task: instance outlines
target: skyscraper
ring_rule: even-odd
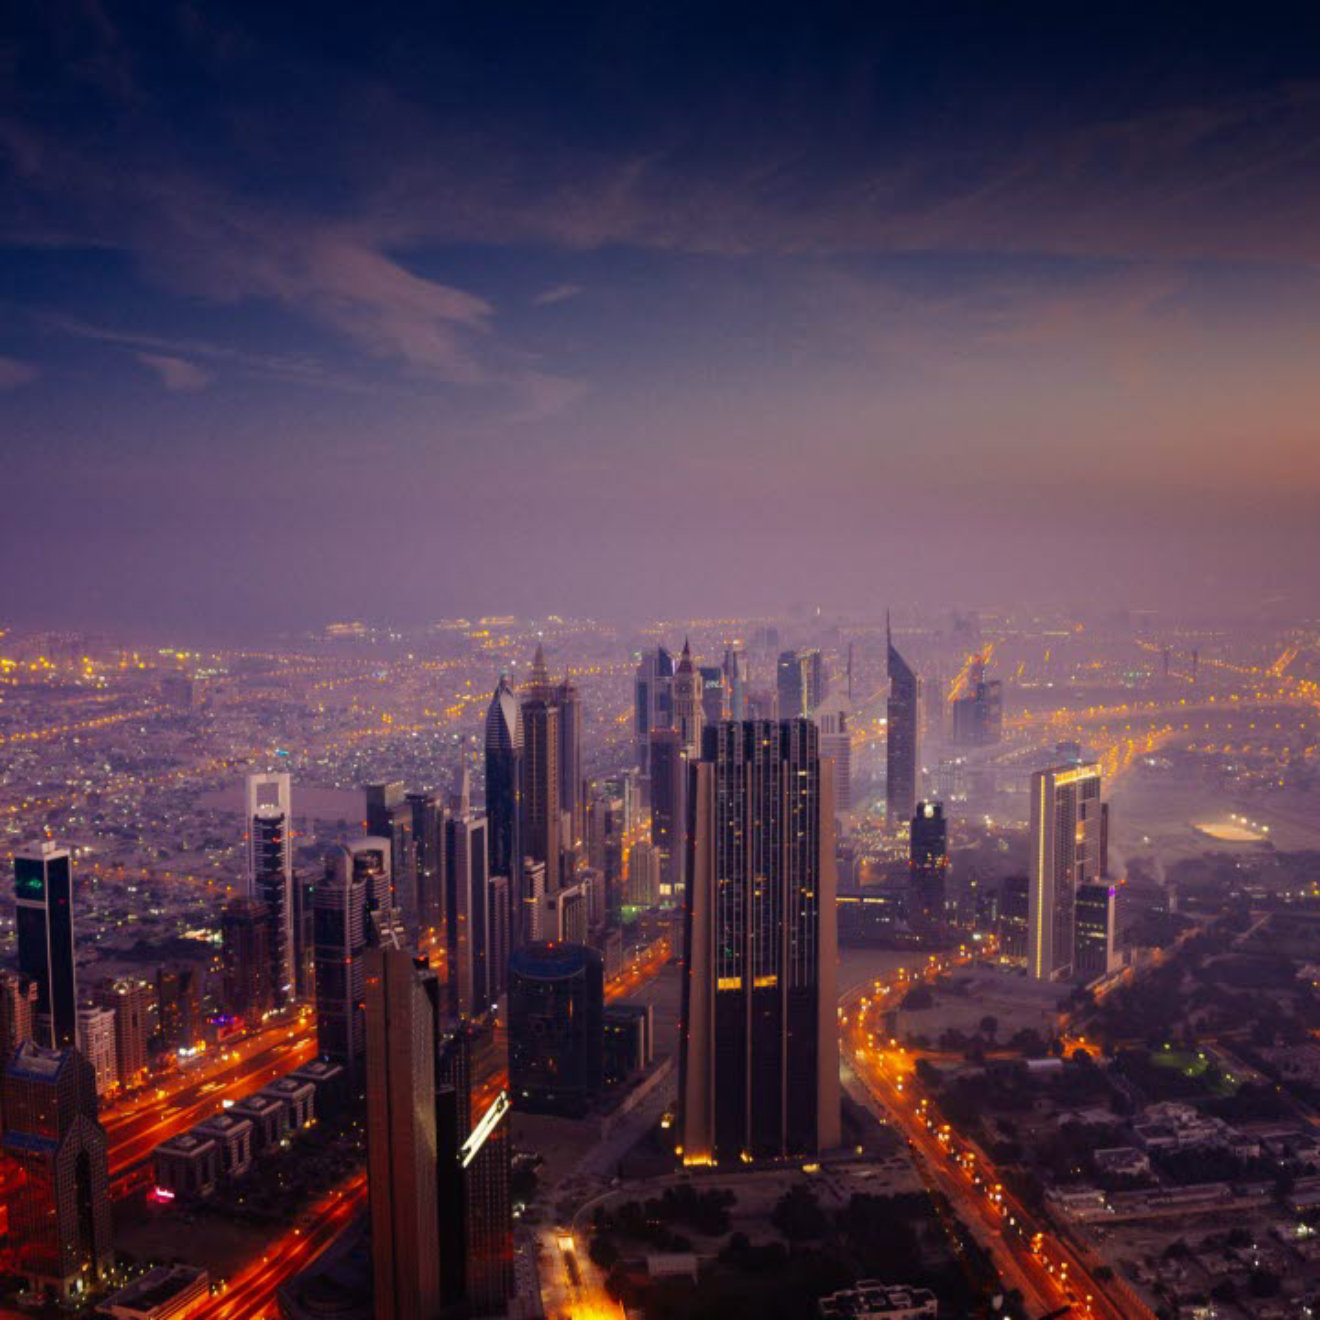
[[[369,836],[387,839],[390,843],[390,878],[391,894],[390,907],[399,909],[409,930],[416,931],[418,914],[416,856],[412,833],[413,813],[402,781],[368,785],[366,789],[366,829]]]
[[[703,756],[693,767],[691,864],[685,912],[685,960],[679,1088],[684,1159],[693,1163],[816,1153],[839,1143],[840,1115],[835,979],[837,948],[832,763],[819,757],[817,728],[807,720],[727,722],[705,732]]]
[[[38,1043],[50,1048],[61,1049],[76,1046],[77,995],[74,944],[72,859],[69,851],[45,840],[33,848],[17,852],[14,857],[18,956],[19,971],[37,983],[37,1004],[34,1036]]]
[[[113,1010],[96,1006],[83,1006],[78,1009],[78,1049],[93,1070],[95,1090],[98,1098],[107,1096],[119,1088],[115,1031],[115,1015]]]
[[[360,1092],[365,1049],[363,1013],[364,961],[367,948],[369,893],[375,870],[371,854],[340,846],[327,855],[325,873],[314,894],[314,942],[318,1053],[344,1066],[354,1093]]]
[[[997,744],[1002,739],[1002,683],[996,680],[979,680],[970,694],[953,701],[953,742],[961,746],[983,746]]]
[[[802,666],[797,651],[784,651],[779,654],[777,665],[777,680],[778,714],[781,719],[798,718],[806,713]]]
[[[850,724],[851,714],[846,697],[830,695],[816,711],[815,720],[820,731],[820,755],[834,762],[835,809],[838,813],[846,813],[852,809],[852,744]]]
[[[4,1073],[5,1121],[3,1148],[25,1174],[22,1192],[10,1200],[10,1235],[18,1268],[35,1291],[67,1299],[79,1298],[105,1277],[113,1262],[106,1137],[98,1121],[94,1068],[74,1049],[46,1050],[30,1040],[20,1045]]]
[[[694,759],[700,754],[703,722],[703,693],[701,677],[694,666],[688,641],[685,640],[679,663],[672,682],[673,726],[677,731],[684,751]]]
[[[702,718],[703,726],[718,723],[726,717],[726,698],[727,682],[722,666],[700,666],[698,672],[701,684],[702,702]]]
[[[412,792],[407,795],[408,808],[411,814],[411,840],[413,848],[418,930],[438,930],[443,920],[444,896],[444,839],[443,834],[444,808],[436,794],[427,792]]]
[[[117,1069],[122,1087],[130,1087],[142,1078],[148,1066],[151,1010],[153,995],[151,984],[141,978],[124,977],[102,985],[98,993],[98,1000],[103,1006],[114,1009]]]
[[[520,949],[511,960],[508,1017],[510,1091],[515,1109],[573,1115],[583,1115],[602,1089],[604,984],[602,957],[596,950],[574,943],[540,943]]]
[[[729,701],[729,716],[736,721],[740,721],[747,717],[745,700],[746,692],[746,662],[744,653],[730,646],[726,647],[723,665]]]
[[[561,826],[559,736],[559,713],[548,677],[542,648],[538,645],[522,704],[524,751],[522,765],[522,816],[521,841],[525,856],[545,865],[547,892],[557,888],[560,881],[560,830]],[[525,932],[519,931],[519,943],[525,938]]]
[[[518,909],[523,892],[523,849],[521,839],[521,802],[524,744],[521,708],[506,677],[502,675],[488,707],[485,726],[485,797],[488,826],[490,875],[507,877],[509,910],[505,918],[509,926],[510,940],[515,942],[520,936],[521,928]]]
[[[920,706],[920,681],[894,645],[887,615],[886,623],[887,665],[890,688],[887,704],[886,789],[886,821],[891,831],[911,820],[916,804],[920,763],[919,736]]]
[[[947,923],[949,896],[947,890],[949,860],[947,823],[942,804],[935,802],[919,802],[911,822],[909,849],[910,872],[908,908],[909,924],[918,932],[937,937],[943,932]]]
[[[366,957],[365,996],[368,1173],[376,1320],[433,1320],[441,1311],[440,1245],[436,1091],[436,1026],[433,1003],[426,991],[425,978],[434,974],[421,970],[407,949],[385,945],[369,950]]]
[[[449,1001],[449,1013],[465,1018],[481,1016],[489,1010],[492,999],[489,964],[490,936],[487,818],[470,811],[452,813],[445,823],[445,923]]]
[[[227,1011],[256,1022],[271,1008],[273,1000],[271,981],[272,964],[269,947],[271,921],[267,905],[255,899],[237,897],[226,904],[221,913],[221,953],[224,977],[224,999]]]
[[[1107,975],[1119,965],[1115,946],[1116,928],[1116,888],[1107,882],[1080,884],[1076,890],[1075,909],[1075,977],[1088,982]]]
[[[1098,765],[1086,764],[1041,770],[1032,775],[1030,818],[1030,875],[1027,954],[1029,974],[1038,981],[1068,978],[1074,971],[1076,894],[1079,887],[1099,879],[1101,815],[1101,777]]]
[[[34,1038],[38,996],[37,982],[31,977],[0,968],[0,1068],[20,1043]]]
[[[286,773],[250,774],[246,780],[248,861],[248,895],[267,905],[271,927],[270,952],[272,971],[272,997],[277,1006],[293,999],[296,985],[291,795],[290,776]]]
[[[561,847],[579,850],[585,841],[585,805],[581,750],[582,710],[579,690],[570,676],[555,688],[555,700],[559,713],[559,796],[561,813],[571,822],[567,837],[561,838]]]
[[[634,725],[638,765],[644,779],[649,778],[649,735],[653,730],[671,728],[673,723],[672,686],[674,667],[672,655],[661,646],[640,655],[635,677],[635,706]]]
[[[679,730],[654,730],[651,739],[651,841],[659,860],[659,901],[666,906],[682,898],[685,872],[688,817],[687,800],[689,759]]]

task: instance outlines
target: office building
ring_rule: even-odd
[[[468,1313],[474,1316],[503,1315],[514,1290],[514,1259],[510,1186],[511,1160],[511,1105],[508,1092],[500,1091],[459,1148],[458,1161],[462,1180],[463,1232],[463,1292]]]
[[[119,1085],[115,1031],[115,1015],[113,1010],[95,1006],[79,1007],[77,1015],[78,1048],[93,1070],[95,1089],[98,1098],[105,1098],[117,1090]]]
[[[896,830],[911,820],[916,806],[920,765],[919,727],[920,715],[920,680],[894,645],[887,617],[886,625],[887,665],[890,688],[887,704],[886,785],[886,819],[890,830]]]
[[[1059,766],[1034,773],[1030,784],[1030,867],[1028,973],[1036,980],[1058,980],[1073,975],[1075,947],[1075,911],[1077,890],[1100,879],[1101,779],[1099,767],[1093,764]]]
[[[625,902],[633,907],[652,908],[660,902],[660,852],[653,845],[639,841],[629,849],[627,855],[627,871],[624,890]]]
[[[525,862],[523,870],[522,898],[519,908],[519,929],[524,937],[524,942],[534,942],[542,940],[545,921],[546,871],[544,863],[536,862],[529,858]],[[513,947],[519,947],[516,939]]]
[[[508,1005],[510,1090],[515,1109],[581,1116],[601,1092],[603,1060],[603,965],[600,953],[581,944],[552,942],[528,946],[516,952],[511,962]]]
[[[350,1093],[360,1093],[365,1049],[365,1032],[362,1011],[368,930],[369,893],[376,867],[365,860],[371,855],[341,845],[327,856],[325,873],[314,895],[314,945],[318,1051],[323,1057],[341,1064],[347,1072]]]
[[[380,946],[367,953],[365,987],[368,1178],[376,1312],[377,1320],[431,1320],[441,1312],[442,1300],[438,1245],[440,1240],[435,1083],[436,1023],[424,979],[431,974],[419,969],[412,954],[404,948]]]
[[[173,961],[158,968],[156,978],[157,1028],[161,1046],[171,1050],[193,1050],[201,1039],[203,1025],[201,1007],[201,968],[196,964],[184,961]]]
[[[461,1018],[480,1017],[490,1009],[492,998],[489,962],[490,910],[490,890],[488,872],[488,823],[486,817],[459,809],[445,821],[445,925],[449,1002],[449,1012]]]
[[[0,968],[0,1070],[21,1042],[34,1039],[38,999],[38,985],[34,978]]]
[[[560,796],[559,712],[548,677],[542,648],[538,645],[522,704],[523,740],[522,815],[521,842],[525,856],[545,865],[547,893],[560,884],[561,813]],[[523,942],[525,932],[519,931],[518,942]]]
[[[269,906],[258,900],[239,896],[226,904],[221,913],[221,954],[224,984],[224,1002],[228,1012],[252,1022],[258,1022],[273,1006],[272,961],[270,954],[271,922]]]
[[[512,907],[509,895],[510,883],[505,875],[491,875],[488,882],[487,967],[490,999],[493,1004],[506,989],[508,959],[512,950],[511,933],[511,921]]]
[[[1088,982],[1106,976],[1120,965],[1116,949],[1116,887],[1106,882],[1079,884],[1075,898],[1075,953],[1074,974],[1077,980]]]
[[[700,666],[697,671],[700,682],[703,725],[715,724],[727,717],[726,704],[726,683],[724,671],[721,666]]]
[[[820,755],[834,763],[835,808],[840,815],[852,809],[852,744],[850,724],[851,714],[845,697],[829,696],[817,710],[815,718],[820,734]]]
[[[700,675],[694,666],[688,641],[686,639],[672,683],[673,726],[679,736],[680,745],[687,755],[694,758],[700,754],[703,719],[703,693]]]
[[[1002,737],[1002,685],[1000,681],[982,681],[977,681],[972,692],[952,702],[953,716],[953,742],[960,746],[988,746],[998,743]]]
[[[135,1085],[145,1077],[148,1066],[152,1015],[155,998],[152,985],[142,978],[126,977],[117,979],[101,986],[96,997],[101,1005],[114,1011],[117,1072],[122,1086],[126,1088]]]
[[[521,839],[521,803],[524,745],[521,709],[507,677],[502,675],[488,707],[485,728],[485,799],[488,828],[488,861],[491,875],[507,877],[508,915],[511,942],[519,939],[520,915],[517,910],[522,896],[523,850]]]
[[[294,998],[297,980],[295,947],[291,783],[288,773],[249,774],[246,783],[246,823],[248,850],[248,896],[267,905],[270,923],[271,994],[274,1005],[282,1006]]]
[[[635,677],[635,703],[634,726],[637,754],[637,762],[643,781],[650,781],[650,733],[657,729],[670,729],[673,724],[673,692],[674,664],[671,654],[662,646],[640,655]]]
[[[585,839],[585,787],[583,778],[581,740],[583,715],[579,691],[570,676],[555,688],[555,700],[559,713],[559,798],[561,814],[568,819],[569,829],[561,832],[561,848],[574,850],[575,855],[583,847]]]
[[[72,858],[69,851],[45,840],[33,848],[21,850],[14,857],[18,971],[38,986],[34,1038],[46,1048],[61,1049],[76,1046],[77,993],[74,942]]]
[[[390,900],[388,906],[399,911],[408,930],[415,933],[418,928],[419,910],[416,863],[417,859],[413,835],[413,810],[402,782],[395,781],[370,785],[366,787],[366,829],[369,836],[388,840],[390,844]]]
[[[1002,882],[998,906],[998,920],[997,929],[1000,951],[1004,957],[1026,960],[1028,947],[1030,878],[1025,875],[1008,876]]]
[[[29,1040],[21,1044],[7,1064],[4,1075],[5,1125],[2,1147],[24,1175],[22,1191],[9,1202],[9,1234],[16,1267],[36,1293],[70,1301],[81,1298],[105,1278],[113,1262],[106,1135],[98,1122],[94,1070],[76,1049],[48,1050]]]
[[[659,860],[659,900],[662,905],[681,902],[684,890],[688,817],[687,796],[689,759],[680,731],[676,730],[654,730],[651,739],[651,843]]]
[[[125,1287],[117,1291],[99,1305],[98,1314],[111,1320],[185,1320],[205,1309],[211,1301],[210,1278],[206,1270],[188,1265],[156,1266]]]
[[[444,900],[444,807],[437,794],[426,792],[410,792],[406,799],[411,818],[411,840],[413,849],[418,931],[431,933],[438,932],[443,920]]]
[[[746,686],[747,676],[745,654],[733,647],[726,647],[723,664],[728,702],[728,716],[737,722],[746,718]]]
[[[545,896],[546,916],[542,926],[542,939],[549,941],[564,941],[580,944],[586,943],[591,926],[589,884],[583,880],[576,880]]]
[[[798,653],[794,651],[785,651],[780,653],[777,664],[777,697],[779,719],[790,719],[805,716],[806,705],[802,666]]]
[[[651,1005],[625,1002],[606,1006],[603,1016],[603,1084],[607,1087],[622,1085],[649,1067],[653,1059],[654,1043],[653,1009]]]
[[[679,1097],[684,1160],[696,1163],[812,1154],[838,1144],[840,1133],[836,975],[836,891],[832,762],[820,758],[816,725],[803,720],[724,722],[706,732],[702,757],[693,768],[691,867],[687,892]]]
[[[944,932],[949,920],[948,868],[949,862],[947,822],[942,804],[935,802],[919,802],[911,822],[909,845],[909,888],[908,911],[910,926],[919,933],[938,938]]]

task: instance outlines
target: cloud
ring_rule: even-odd
[[[542,291],[533,298],[533,305],[540,306],[546,306],[569,300],[578,296],[582,291],[582,286],[576,284],[566,283],[553,286]]]
[[[157,374],[165,389],[172,392],[194,392],[205,388],[214,379],[211,373],[184,359],[155,353],[137,353],[137,360]]]
[[[0,357],[0,390],[9,390],[17,388],[33,380],[38,373],[36,368],[30,364],[10,358]]]

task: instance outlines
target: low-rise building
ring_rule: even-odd
[[[183,1320],[199,1311],[210,1299],[209,1275],[204,1269],[186,1265],[156,1267],[110,1297],[98,1307],[98,1313],[114,1320]]]
[[[179,1198],[188,1199],[207,1197],[214,1191],[220,1176],[220,1152],[215,1139],[193,1132],[185,1132],[162,1143],[153,1150],[154,1175],[157,1187]]]
[[[266,1087],[259,1094],[259,1098],[264,1097],[275,1099],[285,1106],[287,1118],[286,1129],[290,1132],[296,1132],[314,1122],[316,1087],[314,1083],[291,1076],[285,1076]]]
[[[927,1289],[900,1285],[887,1285],[874,1280],[862,1280],[855,1288],[843,1290],[822,1298],[819,1303],[820,1315],[826,1320],[924,1320],[938,1316],[938,1304],[934,1293]]]
[[[282,1098],[259,1093],[236,1103],[228,1112],[234,1116],[250,1120],[253,1128],[253,1151],[258,1153],[280,1144],[289,1131],[289,1115],[288,1106]]]
[[[251,1166],[253,1155],[253,1123],[245,1117],[226,1111],[207,1119],[192,1130],[194,1134],[204,1139],[212,1139],[216,1142],[220,1155],[221,1172],[227,1177],[239,1177],[246,1173]]]

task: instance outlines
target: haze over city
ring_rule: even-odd
[[[1315,604],[1317,352],[1314,14],[1269,24],[1202,13],[933,8],[927,13],[797,5],[533,8],[179,5],[151,11],[91,1],[10,7],[0,119],[0,434],[13,501],[1,532],[5,610],[30,622],[128,624],[215,636],[264,635],[349,614],[398,624],[496,610],[632,617],[811,607],[865,611],[936,596],[968,606],[1022,602],[1249,611]]]

